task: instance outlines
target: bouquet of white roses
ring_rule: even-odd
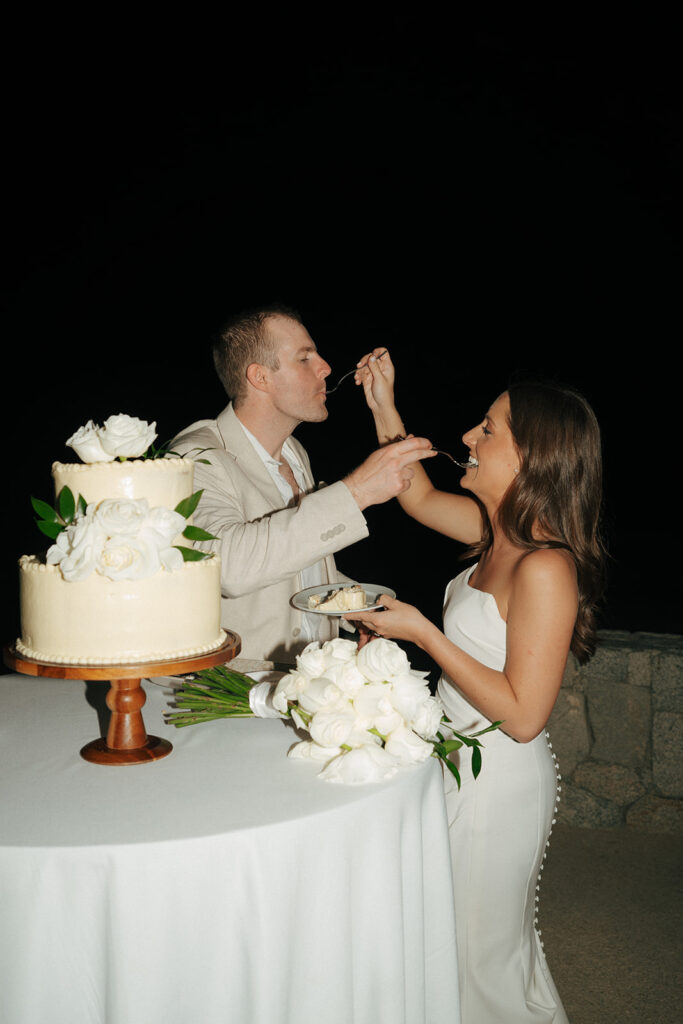
[[[392,777],[401,766],[419,764],[431,755],[440,758],[460,786],[459,770],[447,755],[466,745],[472,749],[472,771],[475,779],[481,769],[481,746],[477,737],[499,726],[499,722],[469,737],[455,731],[437,697],[431,694],[424,672],[412,670],[404,651],[394,642],[378,637],[359,650],[355,642],[340,638],[322,644],[311,642],[297,658],[295,668],[281,678],[275,686],[267,682],[256,683],[248,677],[225,668],[206,670],[176,692],[175,710],[165,717],[178,727],[222,717],[288,717],[311,738],[296,742],[289,750],[289,757],[312,759],[323,763],[319,776],[326,781],[353,784],[381,781]]]

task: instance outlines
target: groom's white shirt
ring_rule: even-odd
[[[204,491],[192,521],[220,538],[198,546],[221,553],[222,625],[240,634],[242,642],[241,658],[291,663],[309,640],[303,630],[303,614],[291,604],[291,597],[306,585],[302,572],[318,563],[322,583],[334,583],[346,579],[337,569],[332,554],[369,535],[366,520],[344,482],[316,488],[305,449],[294,437],[287,438],[287,451],[294,456],[292,468],[303,495],[298,504],[289,505],[229,403],[216,420],[202,420],[191,425],[174,440],[172,449],[187,456],[209,460],[209,465],[195,461],[195,488]],[[320,640],[337,636],[337,619],[320,616]]]
[[[271,456],[261,443],[245,426],[241,424],[245,434],[275,483],[281,495],[285,507],[289,507],[298,501],[291,486],[279,470],[283,463]],[[304,469],[288,437],[282,445],[282,455],[292,471],[301,496],[309,490]],[[303,588],[318,586],[328,581],[322,561],[318,561],[311,566],[301,569],[301,580]],[[304,613],[302,617],[302,640],[308,642],[320,640],[322,623],[320,615]]]

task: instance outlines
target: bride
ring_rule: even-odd
[[[464,782],[459,792],[450,773],[445,778],[454,883],[462,1024],[567,1024],[567,1018],[546,962],[536,923],[540,879],[559,792],[557,766],[545,728],[560,687],[570,649],[582,663],[595,651],[595,608],[603,589],[604,552],[598,530],[601,497],[601,456],[599,428],[590,406],[576,393],[550,384],[515,384],[495,400],[480,423],[462,436],[469,453],[460,496],[435,489],[421,463],[415,463],[414,478],[398,499],[405,511],[419,522],[463,544],[477,561],[452,581],[446,589],[442,631],[414,607],[387,596],[381,598],[385,611],[362,614],[362,624],[380,636],[415,642],[442,668],[437,691],[456,730],[468,732],[502,720],[501,728],[485,737],[484,770],[475,782],[466,757],[458,766]],[[378,349],[361,359],[355,381],[362,385],[382,445],[407,433],[394,402],[394,368],[388,352]]]

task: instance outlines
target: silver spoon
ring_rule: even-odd
[[[349,377],[353,375],[358,371],[358,366],[344,375],[340,379],[335,386],[326,390],[326,394],[330,394],[337,390],[342,382]],[[384,352],[380,353],[380,355],[375,358],[379,359],[386,354],[386,349]]]

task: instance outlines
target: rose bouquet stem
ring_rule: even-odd
[[[255,681],[242,674],[222,666],[217,668],[209,669],[198,672],[192,682],[187,682],[177,691],[173,705],[177,710],[164,714],[168,723],[180,727],[221,718],[255,717],[249,701],[249,693]]]

